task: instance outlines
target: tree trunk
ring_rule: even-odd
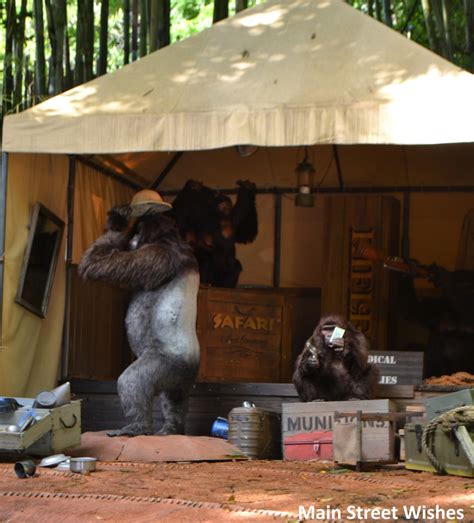
[[[158,49],[158,32],[159,4],[160,0],[150,0],[150,26],[149,39],[150,53]]]
[[[60,92],[56,84],[57,78],[56,70],[57,62],[57,55],[58,51],[57,46],[57,42],[55,22],[51,0],[45,0],[46,11],[47,15],[47,25],[51,51],[49,59],[49,67],[48,94],[54,95]]]
[[[375,5],[376,17],[378,21],[382,21],[382,11],[381,0],[375,0]]]
[[[235,5],[236,12],[239,12],[247,8],[248,6],[248,0],[236,0]]]
[[[442,0],[431,0],[431,3],[437,29],[436,34],[437,32],[438,47],[441,52],[442,56],[449,60],[452,60],[452,51],[450,47],[448,39],[449,37],[449,31],[447,28],[443,14],[443,9]]]
[[[85,77],[84,62],[84,40],[85,0],[77,0],[77,15],[76,38],[75,60],[74,77],[74,85],[79,85],[84,82]]]
[[[23,100],[24,100],[23,104],[25,109],[31,107],[34,103],[33,93],[34,89],[34,81],[33,74],[30,68],[30,60],[29,56],[25,56],[25,74],[24,91]]]
[[[35,42],[36,46],[35,53],[36,58],[35,63],[35,95],[40,99],[46,95],[46,72],[45,51],[44,28],[43,0],[34,0],[34,12],[35,34]],[[37,102],[39,100],[33,100],[33,104]]]
[[[93,68],[94,42],[94,4],[93,0],[85,0],[84,7],[84,53],[85,81],[89,81],[94,77]]]
[[[127,65],[130,61],[130,0],[124,0],[124,59],[124,65]]]
[[[147,4],[147,0],[140,0],[140,20],[139,43],[139,54],[141,58],[147,54],[147,39],[148,27]]]
[[[374,16],[374,0],[368,0],[368,15],[372,17]]]
[[[14,34],[15,42],[15,84],[13,98],[13,106],[15,110],[22,110],[23,87],[24,55],[25,31],[25,27],[27,12],[27,0],[21,0],[21,4],[20,11]]]
[[[393,26],[392,17],[392,12],[390,0],[383,0],[384,23],[388,26],[391,27]]]
[[[109,0],[101,0],[100,28],[100,41],[99,48],[100,46],[99,57],[99,63],[97,72],[98,76],[106,74],[107,70],[108,44],[108,29],[109,7]]]
[[[436,40],[432,17],[431,6],[429,0],[421,0],[422,4],[422,8],[427,32],[429,43],[431,50],[438,53],[438,48]]]
[[[64,89],[67,90],[73,87],[73,83],[74,81],[73,76],[73,72],[71,67],[70,52],[70,44],[68,31],[66,26],[65,35],[65,70]],[[67,15],[66,18],[67,21]]]
[[[158,7],[158,44],[158,48],[162,48],[170,44],[170,12],[171,8],[170,4],[170,0],[159,0]]]
[[[474,0],[464,0],[464,5],[466,21],[466,29],[465,33],[466,43],[466,51],[470,58],[470,72],[474,71],[474,47],[473,43],[474,23]]]
[[[4,56],[4,76],[2,102],[2,117],[6,114],[11,111],[13,105],[12,102],[14,85],[12,61],[13,53],[13,44],[16,22],[16,17],[15,0],[7,0],[6,25],[5,53]]]
[[[218,22],[228,17],[228,0],[214,0],[213,23],[213,24]]]
[[[132,61],[137,60],[138,56],[138,0],[132,0],[132,44],[131,48],[132,56]]]
[[[64,78],[65,40],[66,18],[66,0],[52,0],[52,4],[54,21],[56,43],[55,82],[56,88],[55,93],[61,93],[64,89]]]

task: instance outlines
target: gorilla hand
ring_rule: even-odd
[[[110,230],[120,232],[126,229],[128,225],[131,213],[131,209],[129,205],[119,205],[114,207],[108,211],[107,226],[107,230]]]
[[[243,188],[249,191],[254,192],[256,191],[256,184],[252,182],[249,180],[239,180],[235,183],[241,188]]]

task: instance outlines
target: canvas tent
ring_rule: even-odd
[[[32,204],[39,200],[69,223],[69,260],[76,263],[84,247],[101,232],[106,207],[129,197],[133,190],[103,173],[111,173],[139,188],[161,180],[160,190],[179,189],[190,176],[212,186],[231,187],[238,178],[251,178],[262,189],[295,187],[293,169],[302,156],[301,145],[307,145],[320,177],[320,190],[335,190],[440,191],[449,188],[461,198],[455,212],[472,205],[474,133],[473,76],[410,41],[339,0],[273,0],[224,21],[195,36],[154,53],[115,72],[68,91],[25,112],[7,117],[3,129],[4,183],[8,174],[3,301],[3,333],[0,351],[0,393],[31,394],[54,383],[59,362],[64,312],[65,261],[59,263],[48,318],[39,320],[13,301],[27,234],[28,219]],[[271,233],[264,227],[251,255],[258,251],[262,265],[271,263],[271,252],[264,245]],[[241,159],[231,146],[250,143],[261,147],[255,155]],[[261,200],[262,214],[272,218],[271,202]],[[301,233],[307,220],[292,214]],[[67,158],[67,154],[83,160],[78,163]],[[67,196],[74,188],[74,201]]]

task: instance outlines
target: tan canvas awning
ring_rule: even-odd
[[[193,37],[158,51],[114,73],[96,79],[53,98],[25,112],[5,118],[3,147],[5,151],[98,154],[134,152],[213,149],[238,144],[273,146],[312,144],[430,144],[474,141],[474,77],[339,0],[272,0],[224,21]]]

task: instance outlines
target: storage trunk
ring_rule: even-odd
[[[284,457],[285,460],[294,461],[329,460],[333,460],[333,435],[332,431],[314,431],[312,432],[296,434],[292,436],[287,436],[284,441],[283,447]]]
[[[229,414],[229,424],[228,441],[238,447],[247,457],[255,459],[275,459],[281,457],[281,423],[279,413],[256,407],[238,407],[231,410]]]
[[[381,399],[379,400],[368,400],[325,402],[289,403],[282,403],[282,435],[284,446],[289,437],[302,433],[306,434],[320,430],[332,431],[335,423],[343,423],[353,421],[355,417],[349,419],[343,418],[339,421],[335,422],[334,417],[334,412],[347,413],[355,413],[355,411],[385,413],[396,411],[395,405],[391,400]],[[394,457],[394,437],[391,425],[387,420],[383,422],[363,422],[362,439],[362,454],[365,461],[392,461]]]
[[[79,445],[81,440],[81,414],[80,401],[73,401],[69,404],[51,409],[35,409],[36,415],[39,419],[31,426],[21,433],[0,432],[0,450],[11,450],[26,451],[31,455],[46,456],[61,452],[67,448]],[[27,409],[22,407],[8,416],[3,416],[1,421],[2,427],[12,424],[16,424]],[[18,397],[19,403],[24,404],[24,399]]]
[[[453,475],[467,477],[474,477],[474,469],[473,465],[463,449],[458,443],[454,435],[444,433],[438,426],[430,443],[430,449],[441,463],[448,474]],[[422,423],[409,423],[405,425],[405,468],[412,470],[419,470],[433,472],[437,472],[431,464],[425,452],[422,447],[422,438],[423,428],[426,422]],[[470,434],[473,441],[472,449],[474,450],[474,434]]]
[[[305,340],[310,336],[319,320],[320,314],[320,289],[225,289],[208,287],[200,290],[198,304],[198,334],[201,350],[201,359],[199,381],[250,382],[290,382],[296,358],[303,348]]]
[[[428,419],[430,420],[450,410],[460,407],[474,404],[474,388],[472,389],[467,389],[431,398],[426,398],[426,410]]]

